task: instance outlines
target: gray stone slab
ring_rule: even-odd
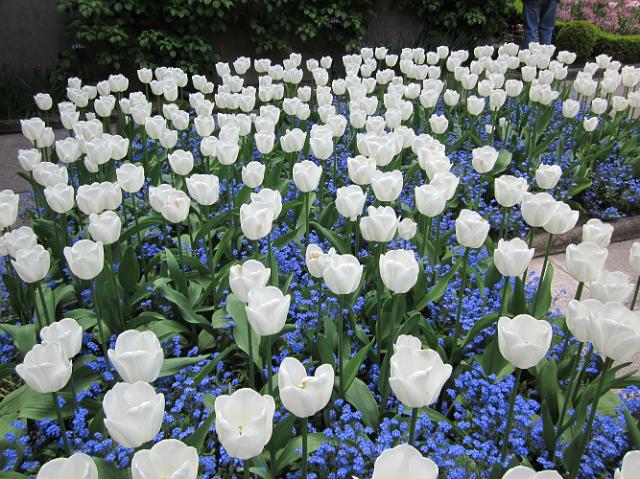
[[[32,148],[31,142],[24,137],[21,133],[15,133],[0,135],[0,190],[10,189],[18,193],[30,190],[29,184],[17,175],[22,170],[17,159],[18,151],[22,149]],[[66,130],[56,130],[56,139],[60,139],[67,136]]]

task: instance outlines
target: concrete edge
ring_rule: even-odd
[[[612,243],[636,239],[640,240],[640,215],[635,215],[608,222],[614,226],[611,242]],[[552,243],[551,254],[556,254],[565,252],[566,248],[569,244],[576,244],[581,241],[582,231],[582,225],[591,217],[581,216],[577,226],[564,235],[555,236]],[[534,257],[544,256],[549,235],[545,232],[541,233],[537,231],[533,244],[535,251]]]

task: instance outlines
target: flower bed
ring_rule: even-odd
[[[144,94],[120,74],[91,87],[69,78],[68,101],[57,106],[70,137],[56,142],[50,129],[38,118],[22,121],[23,132],[35,147],[18,155],[37,206],[25,214],[29,226],[16,227],[19,197],[8,190],[0,193],[5,298],[0,351],[4,395],[0,408],[3,477],[127,478],[299,477],[518,478],[548,469],[547,477],[609,477],[617,467],[622,478],[635,477],[640,446],[638,378],[623,369],[640,348],[640,318],[632,310],[638,290],[624,274],[602,270],[613,228],[594,218],[584,226],[582,242],[567,249],[567,270],[581,284],[565,318],[552,304],[553,267],[545,260],[540,277],[529,273],[534,235],[544,230],[551,240],[576,226],[580,210],[606,219],[628,214],[637,208],[638,135],[634,109],[640,105],[640,72],[601,55],[571,82],[564,81],[573,55],[537,45],[524,52],[509,44],[466,51],[406,49],[396,56],[379,47],[343,57],[346,77],[329,79],[330,57],[305,62],[314,84],[300,87],[303,60],[294,53],[279,66],[263,58],[252,61],[261,81],[256,89],[242,83],[252,63],[247,57],[216,65],[218,88],[206,78],[169,68],[137,71]],[[633,270],[640,273],[640,252],[635,244],[629,256]],[[35,98],[46,119],[52,104],[45,94]],[[583,285],[589,284],[591,299],[582,300]]]

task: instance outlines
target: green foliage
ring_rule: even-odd
[[[228,32],[239,37],[247,34],[257,54],[290,51],[301,45],[324,42],[325,51],[333,45],[339,45],[339,49],[354,50],[366,32],[366,20],[374,0],[361,0],[302,2],[290,0],[169,0],[160,2],[152,0],[58,0],[58,10],[68,14],[67,32],[74,36],[73,40],[85,47],[86,54],[105,69],[102,74],[139,65],[148,66],[175,65],[191,73],[210,72],[219,52],[214,41],[214,35]],[[72,52],[66,52],[67,61],[73,58]]]
[[[58,0],[58,9],[69,15],[67,31],[94,56],[96,62],[110,70],[119,70],[131,65],[159,66],[172,64],[191,72],[215,60],[212,44],[207,40],[210,33],[224,31],[235,18],[237,9],[235,0],[173,0],[160,2],[135,0]]]
[[[617,60],[629,63],[635,63],[640,61],[640,35],[623,35],[610,33],[603,30],[598,32],[595,51],[599,53],[606,53],[613,56]]]
[[[580,59],[585,59],[591,56],[595,46],[598,33],[598,28],[589,22],[581,20],[582,21],[574,21],[567,23],[560,27],[557,33],[555,42],[558,48],[564,50],[568,50],[576,53]]]
[[[603,53],[609,54],[617,60],[627,63],[634,63],[640,61],[640,35],[626,35],[611,33],[585,20],[578,20],[569,22],[557,22],[556,44],[559,48],[574,51],[583,59]]]
[[[362,38],[366,32],[367,18],[375,2],[370,0],[297,1],[299,0],[249,0],[258,11],[248,19],[252,34],[252,39],[256,47],[256,52],[260,54],[276,50],[287,51],[294,49],[299,42],[311,44],[318,42],[336,46],[349,52],[359,47]]]
[[[437,31],[444,32],[453,30],[470,34],[480,41],[503,36],[513,22],[516,12],[513,0],[398,0],[397,4],[401,7],[420,16],[423,20],[427,31]]]

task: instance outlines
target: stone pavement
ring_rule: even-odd
[[[4,134],[0,135],[0,191],[6,189],[11,189],[15,192],[18,193],[30,190],[28,183],[18,176],[17,172],[22,171],[17,160],[18,151],[21,149],[27,149],[32,147],[31,142],[24,137],[21,133],[12,133],[10,134]],[[57,140],[68,136],[66,130],[55,130]]]
[[[565,253],[559,253],[554,255],[550,256],[550,262],[553,266],[554,270],[554,276],[552,286],[553,295],[556,299],[554,305],[562,311],[568,302],[574,297],[578,284],[567,272],[565,262]],[[608,257],[604,268],[609,271],[621,271],[627,274],[632,282],[635,284],[637,277],[630,269],[628,260],[630,248],[634,241],[640,241],[640,237],[634,240],[622,241],[610,244]],[[530,270],[539,275],[541,270],[544,258],[538,257],[533,260]],[[582,296],[583,299],[590,297],[588,287],[585,286]],[[640,300],[635,305],[635,310],[640,310]]]

